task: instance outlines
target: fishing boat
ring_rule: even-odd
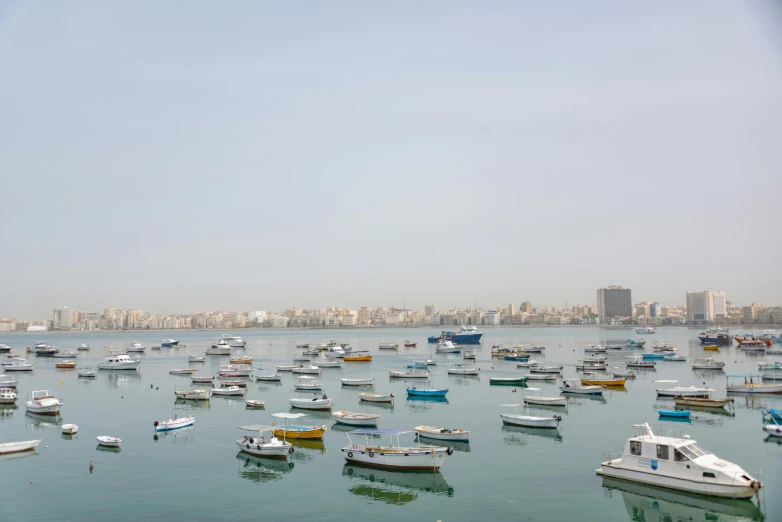
[[[416,379],[429,379],[429,371],[414,370],[402,371],[389,370],[389,377],[393,378]]]
[[[516,367],[526,368],[530,368],[535,367],[542,365],[542,363],[534,360],[527,360],[523,361],[517,362]]]
[[[416,347],[418,343],[407,340],[405,341],[404,342],[404,346],[407,347]]]
[[[194,383],[211,383],[215,380],[213,376],[192,376],[191,378],[191,382]]]
[[[527,374],[527,379],[531,381],[556,381],[558,374]]]
[[[193,426],[195,422],[195,417],[178,417],[176,414],[173,419],[162,421],[154,421],[153,425],[156,433],[159,432],[171,431],[188,427]]]
[[[645,360],[641,357],[633,357],[628,359],[625,367],[632,368],[651,368],[651,369],[655,368],[655,361],[649,361]]]
[[[389,469],[412,470],[426,470],[435,471],[441,468],[447,459],[454,452],[453,448],[432,446],[401,447],[398,436],[412,432],[403,430],[390,430],[360,429],[347,433],[349,444],[341,449],[345,458],[349,463],[360,464],[365,466]],[[390,435],[390,443],[386,446],[373,443],[375,436]],[[354,444],[350,436],[364,435],[365,439],[365,444]],[[393,440],[396,436],[396,446]]]
[[[393,404],[394,400],[394,394],[378,394],[360,393],[359,396],[360,401],[368,402],[383,403],[389,403]]]
[[[204,356],[190,355],[188,358],[188,362],[205,362],[206,358]]]
[[[729,333],[729,330],[720,328],[714,328],[698,334],[699,341],[704,345],[718,345],[731,344],[732,338]]]
[[[331,410],[333,403],[333,399],[324,397],[325,398],[319,398],[315,397],[311,399],[295,398],[288,399],[291,407],[296,408],[310,410]]]
[[[533,416],[520,414],[518,412],[518,407],[524,407],[524,404],[503,404],[502,407],[514,408],[514,414],[501,414],[502,424],[530,428],[557,429],[562,419],[560,415],[554,415],[550,417]]]
[[[610,456],[596,472],[599,475],[710,496],[733,498],[752,498],[763,485],[744,470],[737,465],[719,458],[700,446],[692,438],[679,438],[659,436],[655,435],[648,423],[633,426],[640,431],[639,435],[628,439],[623,454],[617,458]]]
[[[292,372],[294,368],[299,368],[299,366],[283,365],[279,365],[276,367],[277,371],[288,372]]]
[[[322,384],[316,382],[316,377],[303,376],[298,378],[298,381],[294,383],[294,388],[298,390],[307,391],[320,391],[322,388]]]
[[[466,364],[454,364],[446,370],[449,375],[467,375],[474,376],[479,375],[479,369]]]
[[[451,429],[427,426],[418,426],[413,429],[419,438],[425,438],[449,442],[456,442],[469,443],[470,439],[470,431],[459,429]]]
[[[65,360],[67,361],[63,361],[55,363],[55,367],[57,368],[64,369],[71,369],[76,368],[77,364],[75,361],[71,360]]]
[[[346,354],[343,360],[347,362],[368,362],[372,361],[372,355],[367,351],[358,351]]]
[[[214,343],[205,351],[205,355],[216,356],[231,356],[231,347],[225,341],[219,341]]]
[[[408,396],[425,397],[445,397],[450,389],[425,388],[420,388],[413,385],[409,385],[405,388]]]
[[[698,358],[693,361],[692,368],[694,370],[716,370],[721,371],[724,369],[725,363],[716,361],[711,358]]]
[[[102,362],[98,364],[98,369],[103,370],[136,370],[139,366],[141,362],[140,360],[133,360],[125,353],[112,353],[112,354],[104,358]]]
[[[236,445],[240,448],[240,451],[257,457],[267,458],[287,459],[288,454],[294,453],[294,449],[290,443],[285,440],[281,440],[274,435],[275,426],[254,425],[238,427],[241,430],[251,432],[258,432],[258,437],[253,436],[249,437],[245,435],[243,438],[236,441]],[[268,439],[264,437],[264,433],[270,433]]]
[[[261,409],[265,408],[265,402],[263,401],[257,400],[253,400],[249,399],[251,400],[245,400],[245,403],[247,408],[256,409]]]
[[[245,348],[246,343],[241,337],[237,336],[233,336],[232,334],[227,333],[222,335],[222,340],[224,340],[230,347],[235,348]]]
[[[61,433],[65,435],[74,435],[78,433],[78,425],[74,424],[63,424],[61,427]]]
[[[52,392],[48,390],[35,390],[37,391],[32,391],[30,395],[31,399],[25,403],[27,412],[38,415],[45,415],[54,416],[59,414],[63,404],[59,399],[55,398]]]
[[[525,362],[529,360],[531,356],[527,354],[522,354],[516,352],[512,353],[504,354],[504,360],[510,361]]]
[[[40,444],[41,440],[30,440],[28,441],[14,442],[4,443],[0,444],[0,455],[6,455],[11,454],[20,453],[33,450]]]
[[[176,369],[169,369],[169,374],[176,375],[191,375],[197,372],[198,371],[197,369],[185,368],[178,368]]]
[[[689,397],[694,397],[709,398],[711,394],[714,390],[707,388],[701,388],[693,386],[686,387],[678,386],[676,387],[655,390],[659,398],[660,397],[674,397],[678,396]]]
[[[607,353],[607,350],[605,346],[601,345],[594,345],[590,344],[587,348],[584,348],[584,353],[593,354],[602,354]]]
[[[368,426],[377,427],[378,420],[381,415],[375,414],[360,413],[343,411],[336,411],[331,413],[332,418],[338,423],[353,426]]]
[[[708,398],[686,397],[682,395],[674,396],[674,402],[676,406],[685,406],[705,408],[724,408],[727,404],[731,404],[735,401],[733,398],[713,399]]]
[[[278,373],[274,373],[272,374],[255,374],[255,381],[270,382],[281,382],[282,375]]]
[[[175,390],[175,395],[177,399],[190,400],[209,400],[211,396],[211,391],[207,389],[188,389],[186,390]]]
[[[476,344],[480,343],[483,333],[478,331],[476,326],[466,327],[462,326],[457,332],[449,332],[443,331],[440,336],[431,336],[427,339],[429,343],[436,343],[442,340],[448,340],[462,344]]]
[[[226,365],[220,365],[218,372],[218,377],[249,377],[252,373],[252,366],[247,364],[243,364],[235,365],[230,364]]]
[[[683,418],[690,419],[691,412],[687,410],[676,410],[658,409],[657,411],[659,416],[662,417],[679,418]]]
[[[140,343],[138,342],[133,342],[127,350],[127,352],[133,352],[140,353],[145,351],[146,349],[147,348]]]
[[[2,388],[0,391],[0,404],[15,404],[19,396],[10,388]]]
[[[596,395],[603,396],[604,386],[598,385],[588,385],[576,379],[566,379],[560,389],[562,393],[582,395]]]
[[[244,364],[251,365],[253,361],[251,356],[236,356],[229,359],[229,363],[232,365],[240,365]]]
[[[317,367],[322,368],[341,368],[344,361],[337,359],[333,359],[331,360],[323,360],[317,361]]]
[[[541,394],[536,394],[533,392],[540,392],[540,388],[527,388],[523,390],[523,401],[525,404],[529,404],[549,406],[567,406],[567,399],[561,396],[553,397],[542,396]],[[527,393],[532,392],[534,393]]]
[[[382,350],[394,350],[398,349],[398,344],[393,342],[388,341],[390,342],[381,342],[379,345],[379,349]]]
[[[550,374],[561,375],[564,366],[544,366],[540,366],[532,367],[530,369],[530,373],[535,374]]]
[[[782,394],[782,383],[768,384],[761,383],[762,375],[754,374],[746,375],[727,375],[728,384],[726,387],[727,393],[756,394]],[[743,383],[731,384],[732,379],[734,383],[741,378],[745,379]]]
[[[78,356],[78,352],[71,351],[67,351],[59,352],[59,351],[53,355],[51,356],[54,358],[67,359],[71,358],[75,358]]]
[[[47,357],[51,358],[55,357],[55,355],[59,353],[59,350],[53,347],[49,346],[44,346],[46,347],[36,348],[33,353],[38,357]]]
[[[774,343],[769,339],[760,339],[756,337],[752,336],[734,336],[734,340],[738,343],[740,348],[744,349],[749,348],[756,348],[765,349],[766,346],[770,346]]]
[[[17,371],[34,371],[34,366],[28,362],[24,362],[16,361],[4,366],[4,370],[8,372]]]
[[[490,377],[489,381],[490,385],[521,385],[527,383],[527,376],[519,376],[517,377]]]
[[[646,341],[642,339],[631,339],[627,341],[627,346],[631,348],[642,347],[645,345]]]
[[[342,378],[340,383],[344,386],[374,386],[375,382],[374,378]]]
[[[163,339],[160,344],[162,347],[166,348],[170,348],[179,344],[179,341],[176,340],[172,338],[166,338],[168,339]]]
[[[593,386],[616,387],[623,387],[626,382],[626,378],[618,377],[618,378],[614,375],[603,377],[599,377],[597,374],[588,372],[582,372],[581,375],[580,382],[582,385]]]
[[[321,375],[322,373],[319,367],[310,365],[306,366],[302,365],[302,366],[295,367],[291,369],[293,374],[312,374]]]
[[[456,353],[461,352],[462,348],[461,346],[455,345],[452,341],[448,340],[440,340],[437,344],[435,349],[437,353]]]
[[[688,361],[686,356],[675,355],[671,354],[673,355],[666,355],[663,359],[664,361],[675,362],[684,362]]]
[[[636,334],[654,334],[655,332],[654,328],[652,327],[640,327],[635,329]]]
[[[97,373],[95,369],[93,368],[81,368],[83,369],[79,369],[77,373],[78,377],[83,378],[93,378],[97,377]]]
[[[212,395],[217,396],[244,396],[246,389],[242,387],[236,385],[232,385],[224,388],[215,388],[211,389]]]
[[[327,429],[327,425],[318,426],[305,424],[302,420],[312,418],[312,416],[304,413],[289,413],[283,412],[272,414],[272,416],[275,420],[273,426],[273,431],[274,435],[288,439],[305,440],[322,440],[324,434]]]

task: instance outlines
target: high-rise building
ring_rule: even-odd
[[[53,319],[53,329],[61,329],[65,330],[70,329],[73,327],[74,322],[73,309],[67,306],[62,307],[64,308],[56,309],[54,310]]]
[[[515,314],[515,307],[513,303],[508,304],[507,315],[511,315],[511,316]]]
[[[650,305],[650,314],[652,318],[658,318],[662,315],[661,306],[658,302],[655,302]]]
[[[533,307],[531,302],[526,301],[521,303],[519,312],[523,312],[528,313],[528,314],[533,312]]]
[[[610,286],[606,288],[597,289],[597,300],[599,320],[600,324],[606,324],[613,319],[626,318],[632,317],[631,290],[619,286]]]
[[[425,305],[424,311],[425,315],[429,316],[432,315],[436,314],[436,309],[435,305]]]
[[[724,291],[703,291],[701,292],[687,292],[686,296],[687,312],[687,322],[691,324],[700,324],[712,322],[716,319],[720,319],[727,316],[726,298]]]

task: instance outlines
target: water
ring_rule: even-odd
[[[512,387],[489,387],[489,377],[522,373],[513,362],[490,360],[491,345],[524,343],[547,346],[546,353],[534,359],[573,365],[587,344],[623,342],[635,332],[585,328],[495,329],[487,330],[475,364],[481,368],[480,378],[447,376],[447,362],[462,362],[457,355],[437,355],[432,384],[449,387],[448,402],[406,401],[403,380],[389,380],[387,371],[431,354],[426,338],[437,330],[240,331],[256,367],[292,363],[296,343],[341,340],[375,355],[372,363],[345,363],[343,369],[324,369],[320,380],[337,409],[381,413],[380,428],[409,429],[421,424],[471,429],[471,445],[459,445],[440,473],[398,473],[345,466],[340,450],[346,443],[345,428],[335,427],[328,414],[316,413],[314,423],[330,426],[323,441],[298,445],[288,464],[239,455],[234,441],[243,435],[236,426],[271,422],[270,413],[290,411],[288,398],[307,395],[292,391],[293,375],[284,373],[282,384],[250,383],[247,398],[266,400],[266,410],[246,410],[242,398],[214,397],[208,407],[185,410],[175,404],[173,389],[189,385],[189,377],[168,375],[169,368],[201,367],[204,374],[213,374],[228,358],[210,357],[207,363],[187,363],[188,354],[201,354],[221,332],[177,332],[174,336],[187,347],[145,352],[139,372],[101,372],[94,380],[78,379],[75,370],[55,370],[55,359],[31,358],[37,367],[34,374],[17,373],[21,406],[0,411],[0,441],[43,439],[37,455],[0,460],[0,521],[132,519],[255,520],[260,516],[294,520],[387,520],[404,516],[414,520],[479,520],[487,517],[521,520],[763,520],[748,502],[720,502],[627,484],[606,484],[595,473],[605,452],[621,452],[633,424],[648,421],[656,428],[681,429],[711,451],[760,476],[766,486],[761,496],[768,521],[782,511],[782,444],[763,441],[760,409],[782,406],[782,398],[736,396],[735,415],[694,411],[691,423],[658,421],[656,407],[671,407],[673,402],[656,399],[654,379],[676,379],[682,386],[703,385],[724,390],[725,378],[721,372],[693,372],[688,362],[659,362],[657,372],[640,372],[637,381],[629,381],[626,391],[606,391],[605,400],[571,397],[558,433],[502,427],[500,404],[522,401]],[[104,346],[127,347],[135,339],[147,345],[158,344],[164,333],[44,335],[41,339],[62,349],[74,349],[83,342],[93,349],[78,356],[79,366],[96,366],[105,352]],[[754,373],[761,358],[723,347],[720,353],[702,352],[695,331],[679,328],[645,336],[648,349],[655,340],[669,340],[685,354],[708,356],[727,362],[726,373]],[[23,398],[33,389],[52,389],[64,402],[61,420],[34,419],[25,415]],[[358,403],[359,389],[341,388],[339,378],[348,372],[376,378],[375,393],[394,392],[397,401],[393,407]],[[195,428],[154,438],[153,422],[191,411],[197,419]],[[113,435],[123,439],[121,452],[100,451],[96,446],[97,435]],[[18,353],[39,339],[28,335],[11,335],[0,338]],[[79,435],[70,441],[59,433],[62,422],[79,424]],[[378,343],[390,339],[400,343],[399,354],[378,351]],[[536,383],[546,396],[558,394],[557,383]],[[615,365],[621,364],[630,350],[608,352]],[[414,350],[400,347],[406,338],[419,342]],[[536,409],[540,415],[556,414],[552,409]],[[572,365],[565,376],[576,377]],[[413,434],[402,439],[413,444]]]

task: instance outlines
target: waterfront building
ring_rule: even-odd
[[[661,306],[658,302],[653,302],[650,306],[649,308],[650,312],[650,316],[653,318],[658,318],[662,315],[662,311]]]
[[[522,312],[529,314],[533,313],[533,306],[531,302],[525,301],[521,303],[519,311]]]
[[[686,296],[687,312],[687,322],[691,324],[702,324],[712,322],[717,319],[721,319],[727,317],[726,300],[724,291],[703,291],[701,292],[687,292]]]
[[[485,325],[496,326],[500,324],[500,312],[495,310],[490,310],[484,314],[483,319],[483,324]]]
[[[597,289],[597,300],[599,321],[601,325],[609,324],[613,320],[623,318],[628,318],[632,316],[631,291],[620,286],[608,286],[610,287]]]

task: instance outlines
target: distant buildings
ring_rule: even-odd
[[[597,300],[599,323],[604,325],[632,317],[632,309],[631,290],[618,286],[608,286],[610,287],[597,289]]]
[[[700,292],[687,292],[686,296],[687,316],[687,322],[690,324],[707,324],[727,317],[727,312],[725,292],[721,291],[716,292],[712,291],[702,291]]]

